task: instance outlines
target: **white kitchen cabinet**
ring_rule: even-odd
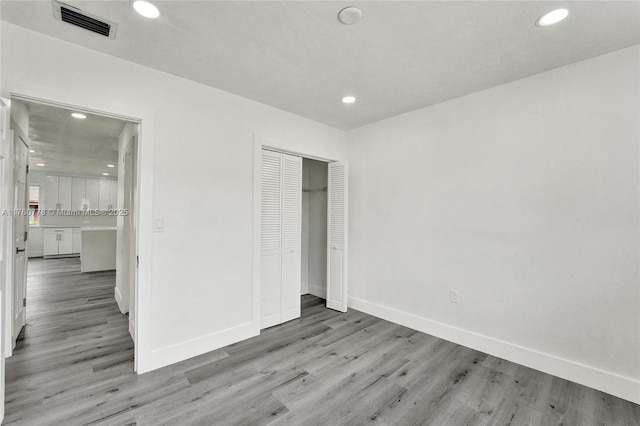
[[[72,180],[72,185],[71,204],[72,210],[84,210],[87,208],[85,199],[86,185],[86,179],[79,177],[73,177]]]
[[[73,228],[72,233],[72,253],[81,253],[82,245],[82,235],[81,228]]]
[[[111,179],[101,179],[99,185],[99,209],[102,210],[114,209],[117,208],[117,180]]]
[[[53,232],[53,230],[45,229],[43,233],[43,255],[46,256],[53,255],[57,255],[59,246],[57,233]]]
[[[44,209],[53,210],[79,210],[96,209],[105,210],[117,208],[117,180],[113,179],[86,178],[80,177],[51,176],[47,175],[45,181],[42,205]]]
[[[60,234],[58,252],[59,255],[67,254],[71,254],[73,251],[73,235],[72,228],[66,228],[63,233]]]
[[[109,205],[111,196],[110,195],[111,189],[110,180],[104,179],[100,179],[99,186],[99,210],[105,210],[109,209]]]
[[[72,178],[60,176],[59,178],[58,194],[58,198],[59,208],[63,210],[71,210],[72,188]]]
[[[116,180],[110,180],[110,209],[116,209],[118,208],[117,203],[117,198],[118,184],[117,186],[118,181]]]
[[[88,207],[90,209],[99,209],[99,199],[100,183],[100,179],[94,178],[86,178],[86,193],[85,197],[87,201]]]
[[[43,202],[43,208],[50,210],[70,210],[72,205],[72,178],[70,177],[46,175]]]
[[[45,177],[44,190],[42,194],[41,207],[43,209],[50,210],[54,210],[58,208],[58,176],[53,176],[47,175]]]
[[[73,253],[73,228],[45,228],[43,234],[43,248],[44,256],[51,256],[71,254]]]

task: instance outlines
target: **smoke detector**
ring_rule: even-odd
[[[362,11],[358,8],[353,6],[349,6],[341,10],[338,15],[338,20],[343,24],[348,25],[352,25],[360,21],[362,17]]]

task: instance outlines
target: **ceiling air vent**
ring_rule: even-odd
[[[112,39],[116,37],[117,24],[107,20],[88,13],[70,5],[53,0],[53,7],[54,17],[57,19]]]

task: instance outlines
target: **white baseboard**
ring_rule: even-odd
[[[256,324],[251,323],[247,323],[201,337],[196,338],[177,344],[158,349],[152,350],[150,358],[150,370],[157,369],[178,362],[191,358],[258,335],[259,331]]]
[[[309,284],[309,293],[313,295],[321,298],[326,299],[326,286],[320,286],[312,284]]]
[[[348,300],[349,307],[366,313],[437,337],[458,344],[568,380],[577,383],[584,385],[640,405],[640,381],[632,378],[623,376],[532,349],[425,318],[354,297],[350,296]]]
[[[128,312],[128,306],[124,306],[124,301],[123,301],[121,293],[118,287],[116,285],[114,292],[115,299],[121,313],[124,314]]]

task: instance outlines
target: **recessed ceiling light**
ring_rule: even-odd
[[[536,23],[539,26],[546,27],[557,23],[563,20],[568,16],[569,12],[567,9],[560,8],[562,9],[557,9],[547,13],[539,18]]]
[[[146,1],[142,0],[136,0],[133,4],[134,9],[141,15],[147,18],[155,19],[155,18],[159,17],[160,13],[156,6]]]
[[[86,119],[86,115],[79,113],[74,112],[74,113],[71,114],[71,116],[77,119]]]
[[[43,163],[38,163],[35,165],[40,166],[41,166],[41,167],[46,165]]]
[[[35,151],[36,150],[30,149],[30,153],[34,153]]]
[[[343,24],[347,25],[351,25],[357,23],[363,16],[361,11],[358,7],[350,6],[341,10],[338,15],[338,20]]]
[[[104,176],[109,176],[109,173],[105,173],[107,172],[101,174]]]
[[[107,167],[112,168],[114,168],[116,166],[112,164],[107,164]]]
[[[342,99],[342,101],[343,103],[348,104],[354,103],[356,100],[356,98],[352,96],[347,96]]]

